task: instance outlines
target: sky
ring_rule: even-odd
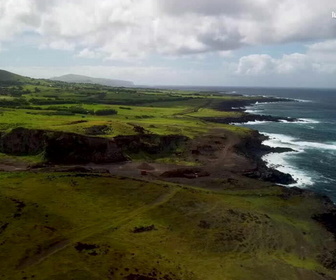
[[[0,68],[23,75],[38,78],[47,78],[67,74],[80,74],[94,77],[129,80],[139,85],[250,86],[277,87],[319,87],[336,88],[336,19],[332,16],[336,11],[336,0],[147,0],[0,0]]]

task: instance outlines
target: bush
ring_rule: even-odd
[[[118,112],[116,110],[112,109],[107,109],[103,110],[99,110],[95,111],[95,115],[101,116],[108,115],[116,115]]]
[[[94,111],[93,110],[89,110],[84,108],[75,106],[70,106],[72,107],[69,107],[67,111],[68,111],[75,114],[94,114]]]

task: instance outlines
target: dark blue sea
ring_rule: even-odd
[[[274,88],[229,88],[213,87],[206,90],[227,91],[247,95],[260,95],[296,99],[292,102],[285,102],[262,104],[256,104],[248,108],[248,112],[259,114],[287,117],[293,117],[301,120],[295,123],[289,123],[259,122],[243,125],[257,130],[269,136],[270,140],[266,141],[265,144],[270,146],[291,147],[295,152],[270,154],[265,156],[264,159],[268,164],[284,172],[289,173],[297,180],[296,186],[316,191],[316,192],[327,195],[336,203],[336,89],[304,89]],[[196,89],[205,90],[205,88],[194,88]]]

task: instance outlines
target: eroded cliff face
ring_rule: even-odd
[[[121,150],[117,145],[114,140],[102,138],[90,137],[69,133],[63,134],[48,138],[46,147],[45,148],[45,158],[55,163],[86,163],[90,162],[97,163],[109,163],[126,161],[127,159]]]
[[[189,139],[188,137],[181,135],[168,135],[146,134],[137,134],[139,135],[134,135],[118,136],[114,138],[118,146],[123,149],[126,153],[135,154],[143,152],[153,155],[158,155],[166,153],[170,153],[176,151],[179,147],[183,147]]]
[[[44,130],[37,130],[21,128],[17,128],[6,134],[0,135],[0,151],[7,154],[20,156],[21,155],[36,155],[40,153],[45,149],[47,141],[47,132]]]
[[[109,163],[125,161],[127,159],[121,150],[117,145],[113,139],[102,138],[85,136],[73,133],[60,132],[56,132],[41,130],[21,128],[17,128],[6,134],[2,135],[0,142],[0,151],[7,154],[14,155],[36,155],[43,152],[46,160],[53,163],[71,164],[76,163],[87,163],[91,162],[96,163]]]
[[[179,135],[166,135],[144,134],[124,136],[119,136],[112,139],[82,135],[73,133],[51,131],[34,129],[16,128],[8,133],[0,135],[0,152],[15,156],[32,155],[37,155],[44,152],[44,157],[47,162],[61,164],[102,163],[110,163],[127,161],[129,159],[128,155],[131,154],[145,153],[157,156],[168,154],[175,151],[189,139],[187,137]]]

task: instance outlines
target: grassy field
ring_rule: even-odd
[[[331,235],[321,230],[320,226],[309,218],[320,206],[313,198],[284,200],[280,196],[282,190],[278,187],[254,190],[213,192],[186,186],[91,174],[47,173],[2,173],[0,184],[0,279],[198,279],[318,279],[316,272],[334,276],[336,275],[322,266],[320,260],[334,249]]]
[[[249,160],[238,154],[234,145],[250,134],[251,130],[237,126],[208,122],[204,118],[240,117],[243,112],[219,110],[225,102],[253,100],[257,97],[234,96],[204,92],[135,88],[115,88],[97,85],[68,83],[32,79],[0,71],[0,137],[18,127],[75,133],[109,138],[117,136],[155,134],[151,144],[146,137],[135,143],[148,148],[154,147],[164,135],[176,134],[189,137],[184,141],[177,141],[172,150],[166,142],[157,148],[157,154],[147,154],[141,150],[131,156],[132,162],[120,172],[122,166],[115,166],[109,171],[116,176],[105,173],[58,172],[55,166],[29,171],[28,165],[44,162],[44,152],[22,156],[16,156],[0,153],[0,170],[26,170],[13,172],[0,171],[0,279],[9,280],[23,279],[80,280],[93,279],[134,280],[321,280],[335,279],[335,260],[336,245],[333,235],[310,217],[326,210],[324,204],[313,195],[288,195],[284,188],[237,175],[236,171],[245,169],[241,165],[252,166]],[[158,175],[168,168],[191,167],[214,164],[214,175],[199,185],[184,177],[187,185],[158,176],[141,176],[138,160],[156,165]],[[130,174],[133,178],[123,177],[119,174]]]
[[[88,127],[96,125],[107,125],[111,128],[106,137],[135,134],[134,125],[143,126],[149,133],[166,134],[181,134],[191,137],[204,133],[214,128],[225,126],[202,121],[201,117],[233,117],[241,115],[235,112],[224,112],[208,108],[212,105],[234,98],[225,96],[214,96],[208,93],[199,93],[183,91],[113,88],[94,85],[67,84],[58,82],[50,82],[49,86],[45,80],[38,85],[32,84],[8,87],[0,97],[0,131],[9,131],[14,128],[21,127],[64,131],[84,134]],[[115,110],[118,114],[101,116],[94,114],[100,110],[111,110]]]

